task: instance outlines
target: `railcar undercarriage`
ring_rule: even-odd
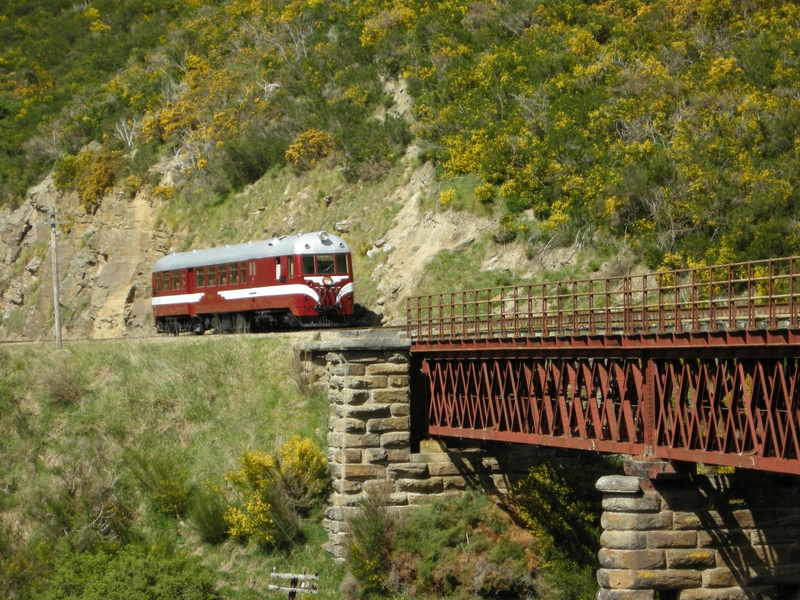
[[[350,317],[326,311],[317,315],[307,316],[296,316],[286,309],[279,311],[256,311],[207,315],[192,317],[187,316],[165,317],[158,317],[155,324],[157,332],[177,335],[181,333],[192,332],[197,335],[202,335],[207,331],[212,331],[216,333],[237,333],[277,331],[307,328],[316,328],[346,326],[350,323]]]

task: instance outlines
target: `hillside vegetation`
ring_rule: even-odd
[[[606,2],[514,0],[484,2],[412,0],[407,2],[291,0],[149,0],[145,2],[7,0],[0,5],[0,186],[3,203],[18,204],[28,185],[54,166],[59,187],[78,190],[88,211],[113,187],[129,194],[158,181],[148,168],[166,155],[179,163],[181,176],[153,191],[171,200],[164,217],[190,235],[225,239],[238,234],[201,231],[203,211],[226,204],[238,191],[269,173],[332,172],[326,183],[381,181],[413,144],[421,159],[434,163],[441,185],[438,205],[489,212],[497,219],[497,239],[533,245],[542,240],[623,239],[651,267],[690,265],[800,253],[797,218],[800,118],[800,10],[795,3],[752,0],[610,0]],[[413,98],[412,117],[392,109],[399,88]],[[324,211],[328,186],[305,201]]]
[[[0,348],[0,513],[0,595],[7,598],[141,600],[256,599],[267,594],[273,567],[280,572],[320,571],[320,598],[473,598],[492,597],[593,599],[601,501],[593,485],[599,476],[619,467],[593,456],[533,469],[508,499],[512,512],[478,492],[421,507],[404,519],[389,513],[387,498],[377,493],[363,505],[363,514],[351,523],[353,535],[346,566],[338,565],[322,548],[328,537],[320,521],[329,486],[326,438],[329,409],[326,395],[311,391],[290,349],[290,336],[228,336],[151,341],[81,342],[57,352],[40,343]]]
[[[321,570],[326,598],[334,597],[342,572],[319,547],[327,538],[319,523],[321,489],[309,490],[308,503],[296,501],[285,516],[273,495],[263,494],[261,511],[248,512],[259,488],[249,489],[247,478],[255,471],[263,480],[279,462],[283,476],[306,457],[321,455],[324,485],[328,478],[324,456],[328,409],[324,395],[302,396],[293,378],[288,340],[284,338],[219,337],[151,343],[72,343],[69,350],[53,354],[49,346],[32,345],[0,350],[0,511],[0,596],[16,598],[257,598],[267,589],[271,567]],[[275,521],[298,528],[290,541],[280,536]],[[242,520],[242,509],[253,518]]]

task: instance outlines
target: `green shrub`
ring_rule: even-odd
[[[522,518],[537,537],[539,549],[546,566],[557,558],[561,564],[567,559],[574,562],[577,567],[596,564],[596,556],[599,546],[599,517],[602,511],[601,497],[593,485],[603,475],[619,472],[620,468],[614,459],[586,456],[579,461],[557,462],[544,462],[534,468],[512,489],[512,497]]]
[[[310,169],[316,165],[318,161],[327,156],[335,148],[336,144],[334,137],[329,133],[312,128],[304,132],[295,139],[285,152],[285,157],[287,162],[298,171],[302,171]]]
[[[207,484],[195,492],[190,499],[187,511],[187,517],[190,523],[200,536],[203,541],[214,544],[222,543],[228,536],[228,525],[225,519],[225,514],[228,506],[225,497],[222,492],[211,484]]]
[[[81,205],[85,211],[90,212],[99,202],[101,198],[112,190],[116,178],[122,155],[119,151],[107,150],[93,150],[87,149],[80,152],[77,156],[65,155],[56,163],[55,172],[55,183],[58,188],[64,190],[77,189],[81,197]]]
[[[494,235],[494,240],[498,243],[505,244],[519,238],[524,239],[528,236],[528,227],[527,223],[518,221],[513,214],[506,214],[501,217],[499,226]]]
[[[360,586],[361,594],[367,597],[377,594],[382,594],[388,591],[387,583],[397,528],[396,520],[389,510],[389,493],[388,486],[376,487],[361,501],[359,512],[349,520],[350,535],[347,539],[345,564]]]
[[[224,517],[230,535],[244,539],[253,539],[261,544],[281,545],[292,541],[301,531],[301,514],[307,514],[310,509],[321,500],[328,486],[328,467],[324,454],[309,440],[294,435],[282,446],[278,457],[259,451],[246,451],[239,457],[240,469],[226,474],[226,479],[232,486],[239,500],[236,505],[228,507]]]
[[[125,462],[132,473],[150,496],[156,510],[162,514],[178,517],[184,515],[190,490],[187,470],[183,465],[186,459],[158,447],[148,451],[142,452],[130,449],[125,452]]]
[[[480,202],[484,203],[488,203],[492,201],[494,192],[494,185],[487,183],[483,184],[475,187],[475,198]]]
[[[304,514],[323,499],[329,485],[329,478],[328,465],[324,452],[317,448],[311,439],[294,435],[280,447],[280,470],[281,478],[290,498],[294,509]]]
[[[51,570],[33,586],[34,597],[44,600],[53,600],[67,598],[81,598],[87,600],[125,600],[133,598],[144,600],[215,600],[223,597],[216,590],[216,576],[212,571],[201,565],[198,559],[179,555],[159,556],[136,546],[129,546],[116,553],[101,550],[97,553],[62,550],[57,557]]]
[[[550,600],[595,600],[597,591],[596,566],[589,564],[579,564],[559,550],[555,549],[551,552],[548,558],[547,563],[541,571],[539,579],[539,589],[540,597]]]
[[[232,190],[238,191],[243,187],[258,180],[266,173],[268,169],[276,165],[282,166],[286,164],[286,154],[289,142],[281,136],[263,134],[260,127],[254,126],[248,129],[238,138],[227,142],[223,145],[219,154],[218,164],[224,173],[225,179]]]
[[[39,490],[37,502],[28,509],[32,517],[47,526],[39,531],[49,539],[67,537],[74,547],[82,550],[93,549],[104,544],[126,538],[133,519],[133,514],[128,504],[128,490],[115,473],[112,462],[107,456],[108,448],[103,441],[93,441],[84,436],[65,442],[62,446],[58,464],[46,470],[46,486]]]
[[[484,494],[471,493],[444,501],[437,501],[410,514],[397,531],[391,576],[391,588],[414,595],[453,595],[459,597],[532,597],[535,592],[533,537],[514,525],[510,517],[501,510]]]

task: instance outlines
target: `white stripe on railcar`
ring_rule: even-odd
[[[152,298],[151,301],[152,306],[162,306],[178,304],[190,304],[199,302],[204,293],[195,293],[191,294],[172,295]]]
[[[340,303],[341,299],[348,293],[354,293],[354,283],[350,282],[343,287],[339,293],[336,302]]]
[[[307,286],[299,284],[291,284],[289,285],[271,286],[256,288],[248,288],[233,290],[224,290],[218,292],[220,296],[227,300],[236,300],[260,297],[265,297],[284,296],[302,294],[319,301],[319,296],[313,289]]]

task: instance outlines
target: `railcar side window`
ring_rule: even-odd
[[[334,256],[331,254],[327,254],[325,255],[317,255],[317,273],[324,274],[334,274]]]
[[[289,257],[288,262],[288,272],[289,270],[288,277],[293,279],[295,272],[294,257]]]
[[[180,274],[180,289],[186,289],[186,271],[181,269]]]
[[[347,254],[335,254],[336,262],[336,269],[338,273],[343,274],[348,273],[347,262]]]
[[[205,269],[201,267],[196,269],[196,273],[197,277],[196,278],[196,283],[197,287],[205,287]]]
[[[180,282],[180,272],[178,271],[172,271],[172,289],[175,290],[181,289]]]
[[[232,264],[228,266],[229,272],[229,280],[230,278],[229,284],[238,284],[238,272],[239,268],[237,264]]]
[[[157,292],[161,291],[160,278],[159,274],[155,273],[154,272],[152,279],[152,285],[153,289]]]
[[[170,284],[169,286],[170,279],[169,277],[170,273],[165,271],[161,274],[162,278],[162,288],[165,290],[170,290]]]
[[[314,257],[310,255],[302,255],[303,271],[303,275],[313,275],[315,272]]]
[[[216,285],[216,267],[207,267],[207,286],[212,287]]]
[[[246,276],[246,264],[247,263],[243,262],[239,264],[240,278],[240,282],[244,284],[247,281]]]

